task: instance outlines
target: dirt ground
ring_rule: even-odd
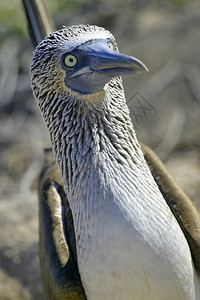
[[[124,78],[124,84],[128,103],[133,122],[135,126],[139,140],[152,147],[165,163],[171,173],[180,185],[200,209],[200,60],[199,56],[200,42],[200,4],[199,0],[189,1],[160,1],[160,5],[155,1],[102,1],[94,3],[89,0],[87,5],[82,5],[78,15],[63,14],[55,17],[58,26],[85,23],[95,24],[106,27],[115,35],[121,52],[132,55],[142,60],[149,67],[150,73],[134,77]],[[29,68],[33,49],[28,38],[13,34],[6,35],[4,31],[4,38],[0,48],[0,76],[1,80],[0,97],[0,224],[0,300],[16,299],[14,300],[43,299],[39,270],[38,249],[38,218],[37,177],[40,171],[43,160],[43,149],[49,146],[48,136],[31,93],[29,82]]]

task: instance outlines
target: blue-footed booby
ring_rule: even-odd
[[[166,300],[170,298],[174,300],[200,300],[199,257],[199,215],[188,199],[176,185],[157,159],[148,148],[138,143],[126,102],[121,76],[135,74],[147,71],[145,65],[136,58],[119,53],[115,39],[109,31],[97,26],[81,25],[62,28],[48,36],[36,47],[31,67],[31,84],[36,101],[50,135],[54,156],[59,167],[61,178],[55,165],[47,160],[48,167],[44,167],[40,182],[40,256],[43,282],[46,299],[85,299],[92,300],[113,299]],[[198,235],[194,231],[197,224]],[[180,199],[180,206],[175,196]]]

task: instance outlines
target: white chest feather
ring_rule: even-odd
[[[180,228],[157,188],[151,176],[147,171],[146,176],[137,168],[133,174],[129,167],[125,168],[112,162],[112,165],[104,167],[100,163],[95,169],[90,168],[80,188],[81,192],[81,199],[78,199],[79,192],[75,195],[76,203],[72,209],[74,216],[77,245],[78,263],[79,269],[88,300],[105,299],[111,299],[166,300],[170,298],[174,300],[179,299],[198,299],[195,295],[194,272],[188,245]]]

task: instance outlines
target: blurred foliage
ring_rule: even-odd
[[[21,34],[25,35],[26,29],[24,26],[25,21],[25,17],[22,8],[21,1],[11,0],[7,1],[1,1],[0,4],[0,33],[7,36],[12,33],[17,34]]]
[[[25,25],[26,23],[26,19],[23,10],[22,4],[20,0],[8,0],[10,1],[1,0],[0,5],[0,33],[3,37],[7,37],[12,34],[23,35],[27,35],[27,30]],[[76,1],[70,0],[69,1],[63,0],[50,0],[45,2],[54,17],[58,17],[60,14],[65,15],[69,15],[80,14],[84,5],[89,4],[92,0],[74,0]]]
[[[25,16],[24,16],[22,4],[20,0],[8,0],[10,1],[1,0],[0,5],[0,33],[2,37],[14,34],[20,35],[27,36],[27,32],[25,24],[26,22]],[[67,18],[67,16],[79,15],[83,13],[85,9],[94,10],[99,5],[104,3],[104,0],[102,1],[96,0],[98,1],[86,0],[68,0],[70,1],[62,0],[47,0],[46,3],[52,15],[55,19],[59,19],[59,15],[60,16]],[[141,7],[149,5],[160,5],[165,4],[172,5],[180,7],[192,2],[194,0],[165,0],[161,1],[157,0],[152,1],[142,0],[136,0],[131,2],[131,6]],[[111,2],[114,7],[120,5],[121,1],[116,0]],[[130,2],[129,0],[125,0],[126,2]]]
[[[190,0],[166,0],[167,2],[171,2],[171,3],[176,5],[179,6],[183,6],[189,3],[190,2],[192,1]]]
[[[70,0],[66,2],[66,0],[59,0],[57,1],[51,0],[47,2],[49,8],[53,15],[60,14],[78,14],[82,12],[82,7],[92,2],[92,0]]]

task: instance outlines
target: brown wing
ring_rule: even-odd
[[[148,164],[154,178],[157,183],[160,190],[162,194],[170,208],[172,212],[176,218],[181,228],[184,233],[190,248],[196,270],[200,273],[200,215],[196,208],[190,199],[176,183],[172,177],[168,172],[164,165],[153,151],[148,147],[144,144],[140,143],[145,158]]]
[[[39,245],[40,249],[39,253],[40,259],[41,275],[44,289],[45,299],[53,299],[60,300],[69,299],[71,300],[86,299],[78,271],[76,255],[76,247],[73,223],[71,211],[64,191],[61,177],[58,169],[53,159],[52,151],[46,151],[46,157],[43,169],[40,175],[39,184]]]

